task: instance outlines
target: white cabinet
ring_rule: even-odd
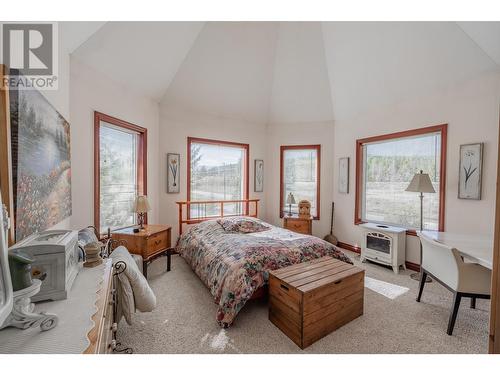
[[[369,260],[378,263],[391,266],[396,274],[399,273],[399,267],[402,266],[405,268],[406,236],[406,229],[397,227],[371,223],[365,223],[360,225],[364,229],[363,234],[361,252],[361,261]]]

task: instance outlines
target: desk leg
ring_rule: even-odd
[[[149,262],[147,261],[143,261],[143,274],[147,281],[147,269]]]
[[[171,256],[172,252],[171,249],[168,249],[167,252],[167,271],[168,273],[171,269]]]

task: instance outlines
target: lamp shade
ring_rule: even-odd
[[[416,173],[408,186],[405,191],[410,192],[432,193],[436,193],[432,185],[429,175],[425,173],[421,170],[420,173]]]
[[[287,201],[286,203],[290,205],[291,204],[295,204],[296,202],[293,194],[290,192],[287,197]]]
[[[149,203],[147,197],[147,196],[142,195],[144,196],[137,196],[135,201],[134,208],[134,212],[139,213],[145,213],[151,210],[150,204]]]

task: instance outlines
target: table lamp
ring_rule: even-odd
[[[436,193],[432,185],[429,175],[420,170],[420,172],[415,174],[405,191],[410,192],[420,192],[420,231],[424,230],[423,229],[423,203],[424,193]],[[420,280],[420,273],[415,273],[410,275],[411,278],[415,280]],[[422,263],[422,246],[420,243],[420,258]],[[430,283],[431,279],[426,278]]]
[[[296,204],[296,202],[293,194],[290,192],[287,197],[287,201],[286,202],[289,206],[289,216],[292,216],[292,213],[291,208],[292,204]]]
[[[151,208],[148,201],[147,196],[141,195],[143,196],[137,196],[135,202],[134,208],[134,212],[138,214],[138,221],[140,226],[140,230],[144,230],[144,221],[146,213],[151,210]]]

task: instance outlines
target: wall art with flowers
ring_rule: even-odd
[[[180,154],[168,153],[167,156],[167,193],[180,193]]]
[[[474,144],[466,144],[460,146],[459,178],[458,198],[463,199],[481,200],[482,170],[483,148],[483,143],[476,143]]]

